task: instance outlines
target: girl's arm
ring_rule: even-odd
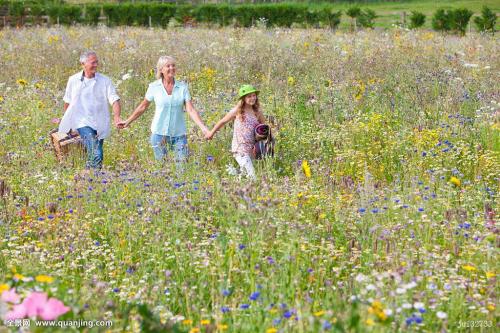
[[[230,121],[234,120],[235,116],[236,118],[237,109],[236,107],[229,112],[218,122],[216,124],[212,130],[204,137],[209,140],[214,136],[217,131]]]
[[[134,111],[129,117],[126,121],[122,121],[117,124],[118,128],[124,128],[128,127],[131,123],[144,113],[150,104],[150,102],[146,99],[144,99],[137,107]]]
[[[257,117],[259,124],[265,124],[266,122],[266,120],[261,110],[259,108],[258,114],[257,112]]]
[[[186,110],[190,117],[200,129],[203,133],[206,136],[209,132],[208,128],[206,127],[201,118],[199,114],[195,109],[191,101],[186,101]]]

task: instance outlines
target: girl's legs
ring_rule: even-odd
[[[248,154],[234,154],[234,156],[240,167],[241,172],[249,178],[253,180],[257,179],[256,178],[255,172],[252,161],[251,156]]]

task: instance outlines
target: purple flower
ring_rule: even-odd
[[[207,161],[210,162],[212,162],[214,159],[214,157],[210,155],[207,156]]]
[[[274,259],[270,256],[268,256],[267,259],[269,264],[274,264],[275,263]]]
[[[119,288],[115,288],[114,287],[113,292],[117,293],[121,291],[120,290]]]
[[[325,320],[322,326],[324,330],[328,330],[332,328],[332,327],[331,323]]]
[[[240,249],[238,250],[242,250],[246,248],[247,247],[243,244],[239,244],[238,248]]]
[[[256,291],[258,292],[254,292],[250,295],[249,299],[253,301],[256,301],[260,296],[260,292]]]
[[[225,306],[223,306],[222,308],[221,306],[221,311],[222,313],[226,313],[230,312],[230,311],[229,307]]]
[[[246,304],[242,304],[240,307],[240,309],[247,309],[251,306],[250,305],[245,303]]]
[[[290,311],[288,310],[284,312],[283,315],[284,318],[288,319],[294,314]]]
[[[227,289],[226,289],[222,291],[223,296],[227,297],[227,296],[231,295],[231,291]]]
[[[358,212],[362,213],[366,212],[366,209],[364,208],[360,208],[359,207]]]
[[[423,209],[425,208],[422,207],[418,208],[419,213],[420,212],[423,212],[425,210]]]

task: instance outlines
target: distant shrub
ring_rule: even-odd
[[[478,30],[482,32],[490,32],[494,33],[495,32],[495,28],[497,16],[491,9],[485,6],[484,6],[481,13],[481,16],[477,17],[475,17],[474,22],[475,23]]]
[[[362,27],[369,28],[373,28],[374,26],[374,21],[377,17],[376,12],[371,9],[367,9],[362,11],[358,17],[358,21]]]
[[[435,13],[432,19],[432,26],[434,30],[441,31],[450,31],[452,27],[452,16],[450,11],[443,9],[438,9]]]
[[[461,35],[465,35],[465,32],[471,17],[472,17],[473,13],[473,12],[468,9],[462,8],[458,9],[456,9],[452,11],[452,29],[456,31]]]
[[[408,26],[412,29],[415,29],[421,27],[425,24],[426,18],[426,17],[423,13],[416,11],[412,11],[410,17],[409,16],[410,22],[410,26]]]

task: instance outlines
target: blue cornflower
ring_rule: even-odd
[[[225,306],[223,306],[222,308],[221,306],[221,311],[222,313],[226,313],[230,312],[230,311],[229,307]]]
[[[325,320],[326,321],[324,321],[322,326],[324,330],[328,330],[332,328],[332,326],[330,322]]]
[[[243,244],[239,244],[238,248],[240,249],[238,250],[242,250],[246,248],[247,247]]]
[[[256,301],[260,296],[260,292],[256,291],[257,292],[253,292],[250,296],[249,299],[253,301]]]
[[[117,293],[121,291],[120,290],[119,288],[115,288],[114,287],[113,292]]]
[[[250,305],[245,303],[246,304],[242,304],[240,307],[240,309],[247,309],[251,306]]]
[[[419,207],[418,210],[419,212],[423,212],[424,210],[424,208],[423,207]]]
[[[292,318],[290,317],[294,314],[290,311],[288,310],[283,313],[283,317],[287,319]]]
[[[358,212],[362,213],[366,212],[366,209],[364,208],[359,208]]]
[[[222,291],[223,296],[227,297],[227,296],[231,295],[231,291],[227,289],[226,289]]]

